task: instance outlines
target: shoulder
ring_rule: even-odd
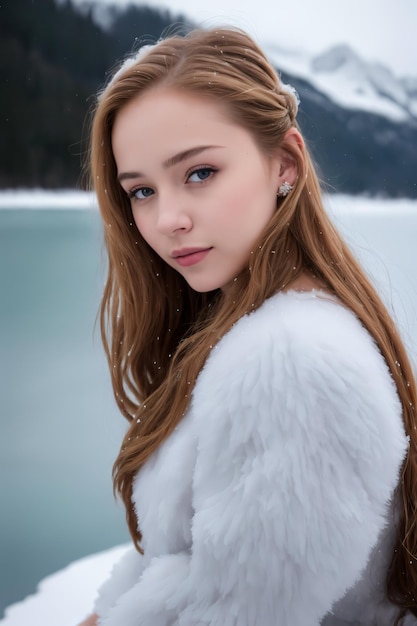
[[[268,365],[271,375],[276,371],[282,374],[292,368],[292,374],[310,373],[315,379],[320,374],[330,374],[336,364],[343,365],[343,373],[348,376],[349,372],[359,372],[367,368],[369,372],[383,377],[392,391],[394,385],[385,362],[373,339],[353,313],[333,297],[322,292],[314,291],[301,293],[295,292],[279,293],[265,302],[258,310],[241,318],[222,339],[212,352],[202,373],[202,378],[214,376],[218,379],[220,372],[224,372],[226,378],[247,371],[251,365]]]
[[[194,392],[193,402],[200,419],[206,422],[218,416],[223,422],[221,430],[229,424],[233,431],[237,413],[242,417],[238,427],[245,426],[250,431],[263,432],[266,438],[271,431],[285,433],[295,437],[305,437],[307,433],[329,443],[349,446],[362,437],[361,447],[374,444],[382,448],[392,444],[399,456],[403,457],[405,441],[401,408],[395,384],[386,363],[373,339],[354,314],[335,299],[320,292],[302,293],[289,292],[284,294],[278,294],[264,303],[259,309],[241,319],[222,339],[213,351],[199,377]],[[199,425],[202,430],[218,428],[215,421],[209,426]]]

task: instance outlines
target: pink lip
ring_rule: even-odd
[[[185,248],[178,250],[174,250],[171,255],[175,259],[179,265],[184,267],[193,265],[203,260],[211,250],[213,248],[209,247],[210,248]]]

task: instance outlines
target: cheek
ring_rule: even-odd
[[[143,227],[140,219],[136,213],[134,212],[136,211],[132,211],[133,219],[139,232],[142,234],[143,234]]]
[[[248,207],[254,204],[253,190],[251,185],[246,184],[241,181],[237,181],[233,186],[226,187],[223,193],[220,194],[219,210],[223,221],[227,221],[234,222],[244,215],[248,211]]]
[[[150,244],[150,239],[152,239],[152,230],[150,226],[149,220],[147,220],[144,214],[133,210],[132,212],[134,221],[139,232],[145,241]]]
[[[227,206],[227,211],[223,211],[224,218],[239,225],[244,226],[241,222],[244,221],[249,228],[249,223],[256,224],[261,221],[272,216],[276,206],[276,194],[270,191],[270,186],[261,175],[256,179],[250,176],[245,179],[239,181],[233,186],[233,191],[228,193],[224,198]]]

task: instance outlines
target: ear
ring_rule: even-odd
[[[298,175],[297,161],[294,155],[304,151],[304,142],[300,133],[297,129],[292,127],[286,133],[278,154],[276,162],[277,166],[277,189],[285,182],[287,182],[291,185],[294,185]]]

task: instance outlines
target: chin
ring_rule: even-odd
[[[189,284],[190,288],[199,293],[208,293],[216,290],[220,288],[215,286],[213,287],[204,287],[196,286]]]
[[[219,281],[199,281],[187,281],[190,288],[199,293],[207,293],[218,290],[223,288],[223,283],[219,283]]]

